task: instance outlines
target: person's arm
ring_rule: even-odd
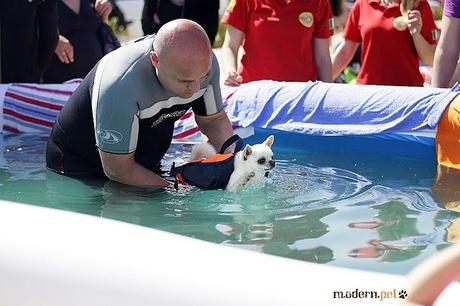
[[[443,15],[442,28],[440,40],[434,56],[432,83],[432,87],[449,87],[460,53],[460,19]]]
[[[38,58],[37,58],[39,70],[42,74],[45,71],[48,64],[51,59],[56,47],[58,40],[58,21],[57,0],[47,0],[42,2],[37,13],[38,21]]]
[[[332,57],[332,79],[336,79],[347,65],[349,64],[353,57],[358,47],[358,43],[350,40],[344,39],[334,51]]]
[[[234,132],[230,121],[224,109],[213,115],[205,116],[200,116],[195,114],[195,120],[201,132],[208,137],[209,141],[213,146],[219,150],[224,142],[229,138],[234,135]],[[226,151],[233,150],[232,146]]]
[[[454,244],[430,257],[426,260],[414,268],[409,274],[407,278],[407,283],[405,287],[408,294],[407,298],[399,305],[403,306],[405,305],[412,306],[433,305],[444,290],[450,283],[458,279],[460,275],[460,244]]]
[[[224,41],[221,49],[222,59],[222,63],[224,82],[225,85],[234,86],[238,86],[242,81],[241,76],[237,74],[238,60],[238,52],[241,45],[244,37],[244,33],[231,25],[227,25]]]
[[[432,65],[433,63],[434,53],[437,46],[431,44],[422,36],[421,32],[423,24],[421,14],[419,10],[413,10],[408,12],[408,28],[412,36],[417,53],[420,59],[427,65]]]
[[[153,172],[137,163],[134,158],[134,153],[126,154],[112,154],[99,150],[99,154],[101,158],[104,174],[111,180],[128,185],[140,187],[146,187],[155,189],[167,186],[171,184]]]
[[[314,37],[313,42],[313,51],[314,61],[316,65],[318,73],[318,80],[325,82],[332,82],[332,66],[330,54],[329,49],[329,39],[323,39]]]
[[[146,35],[153,34],[157,32],[160,26],[159,27],[159,22],[156,21],[154,17],[157,13],[158,0],[144,0],[144,4],[142,12],[141,22],[144,35]]]

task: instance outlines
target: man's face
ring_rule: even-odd
[[[182,54],[175,54],[178,52],[164,56],[160,60],[152,50],[151,55],[151,59],[152,63],[157,70],[158,77],[163,86],[177,95],[182,98],[189,98],[194,94],[199,91],[204,80],[208,77],[212,61],[211,55],[208,57],[200,57],[196,56],[187,58]]]

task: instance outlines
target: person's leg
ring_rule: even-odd
[[[455,169],[460,170],[460,95],[457,95],[445,110],[437,126],[436,141],[436,151],[438,164]]]

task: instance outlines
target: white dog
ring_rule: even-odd
[[[267,172],[271,170],[275,165],[273,154],[271,147],[274,141],[274,136],[270,135],[263,143],[250,146],[251,145],[246,145],[243,150],[236,153],[233,162],[234,167],[225,190],[231,191],[235,191],[239,190],[250,182],[259,181],[263,179]],[[193,160],[202,157],[206,158],[217,154],[215,149],[210,143],[203,143],[193,148],[191,158]]]

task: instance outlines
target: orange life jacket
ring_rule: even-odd
[[[193,160],[185,164],[176,167],[174,163],[173,164],[169,174],[175,178],[175,186],[178,190],[178,184],[188,184],[202,189],[206,189],[210,190],[215,189],[225,189],[234,170],[234,160],[236,151],[237,152],[241,150],[243,146],[243,140],[237,135],[233,135],[223,144],[221,149],[218,154],[204,159]],[[227,148],[236,141],[235,153],[230,153],[224,153]]]

